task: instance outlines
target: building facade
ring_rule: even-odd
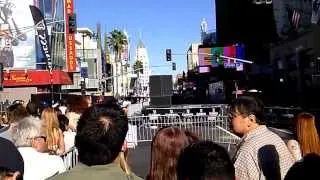
[[[141,61],[142,63],[143,70],[142,73],[138,73],[138,76],[136,81],[134,90],[135,96],[142,97],[149,97],[150,93],[149,80],[150,75],[151,77],[151,72],[149,64],[149,59],[147,50],[143,42],[140,40],[137,47],[136,52],[135,62],[137,61]]]
[[[7,0],[5,1],[0,1],[0,63],[4,65],[3,82],[4,90],[1,92],[4,98],[9,97],[11,93],[25,92],[24,97],[30,97],[30,92],[24,91],[19,91],[19,89],[27,88],[34,89],[31,93],[55,92],[60,91],[61,85],[68,84],[72,84],[71,78],[67,72],[71,72],[69,66],[70,62],[75,65],[75,47],[74,34],[68,31],[69,23],[69,13],[75,14],[73,0],[23,0]],[[31,5],[37,7],[42,13],[45,19],[49,38],[47,46],[51,52],[50,57],[53,68],[52,75],[49,74],[47,63],[47,59],[42,51],[40,40],[36,32],[35,24],[29,6]],[[69,52],[65,49],[69,46]],[[66,39],[69,40],[67,45]]]
[[[196,69],[199,65],[198,60],[199,62],[199,57],[198,53],[199,45],[202,45],[199,43],[192,43],[187,52],[187,65],[188,71],[192,70],[196,70]]]
[[[73,75],[73,81],[74,81],[73,85],[67,85],[62,87],[63,90],[72,91],[78,92],[81,88],[81,81],[85,81],[85,87],[86,91],[91,92],[89,91],[96,92],[99,87],[99,80],[102,76],[101,71],[97,70],[100,68],[101,70],[101,55],[100,58],[100,63],[98,63],[99,56],[98,55],[99,53],[96,34],[89,28],[77,28],[77,34],[75,35],[76,45],[76,52],[77,64],[76,71]],[[97,73],[100,72],[100,74]]]

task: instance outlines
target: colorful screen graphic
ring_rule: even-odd
[[[235,68],[239,71],[243,71],[243,63],[232,59],[219,57],[221,56],[225,56],[233,58],[241,59],[245,59],[245,50],[243,45],[235,45],[233,46],[222,47],[206,48],[199,48],[199,66],[202,67],[208,67],[206,66],[216,67],[220,65],[222,65],[226,68]]]

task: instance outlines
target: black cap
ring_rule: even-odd
[[[24,164],[23,159],[20,153],[14,144],[10,141],[6,139],[0,137],[0,168],[3,168],[13,172],[19,171],[22,176],[23,176],[24,170]]]

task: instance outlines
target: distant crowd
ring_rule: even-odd
[[[266,127],[264,116],[264,105],[260,100],[253,97],[243,96],[236,99],[230,104],[229,117],[229,122],[235,134],[241,137],[234,157],[230,157],[228,151],[220,145],[210,141],[200,139],[194,132],[176,127],[159,128],[153,139],[151,146],[151,154],[148,175],[144,177],[138,177],[131,169],[128,163],[128,150],[125,140],[128,130],[128,119],[125,108],[120,106],[118,102],[114,99],[96,104],[92,104],[90,98],[80,97],[72,102],[64,102],[51,106],[45,104],[29,102],[26,106],[21,102],[16,102],[8,107],[5,115],[1,117],[0,128],[0,180],[12,180],[16,179],[37,180],[54,179],[58,180],[71,179],[89,179],[132,180],[136,179],[157,180],[271,180],[320,179],[316,172],[320,166],[320,148],[319,133],[317,132],[315,116],[304,111],[296,116],[295,138],[285,141]],[[72,170],[66,168],[61,156],[73,149],[77,149],[79,162]]]

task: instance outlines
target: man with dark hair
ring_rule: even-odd
[[[23,177],[24,171],[24,162],[22,157],[18,150],[12,142],[6,139],[2,138],[0,138],[0,178],[1,180],[6,179],[4,180],[10,179],[11,180],[20,179]]]
[[[262,164],[263,162],[268,163],[268,161],[265,161],[265,157],[271,156],[272,157],[278,157],[281,176],[282,180],[294,162],[293,158],[286,145],[280,137],[268,129],[264,124],[264,106],[261,101],[253,97],[242,96],[232,102],[230,109],[230,118],[234,132],[242,137],[240,144],[239,143],[238,149],[234,158],[234,162],[236,177],[242,180],[247,180],[266,179],[266,174],[263,170],[266,164]],[[276,152],[265,154],[262,152],[270,152],[262,149],[268,145],[272,145]],[[274,170],[275,174],[276,170]]]
[[[120,161],[122,160],[120,154],[128,129],[128,121],[127,117],[117,103],[110,103],[108,104],[98,104],[91,107],[84,112],[78,121],[77,130],[77,134],[75,140],[75,145],[78,149],[80,162],[77,167],[68,172],[57,177],[58,180],[69,179],[85,180],[90,179],[90,180],[111,179],[119,180],[136,179],[140,179],[132,173],[125,172],[121,167]]]
[[[235,180],[235,170],[227,151],[222,147],[212,142],[208,141],[203,141],[190,145],[183,150],[179,157],[177,167],[177,175],[178,180],[207,180],[211,179],[222,180]]]

